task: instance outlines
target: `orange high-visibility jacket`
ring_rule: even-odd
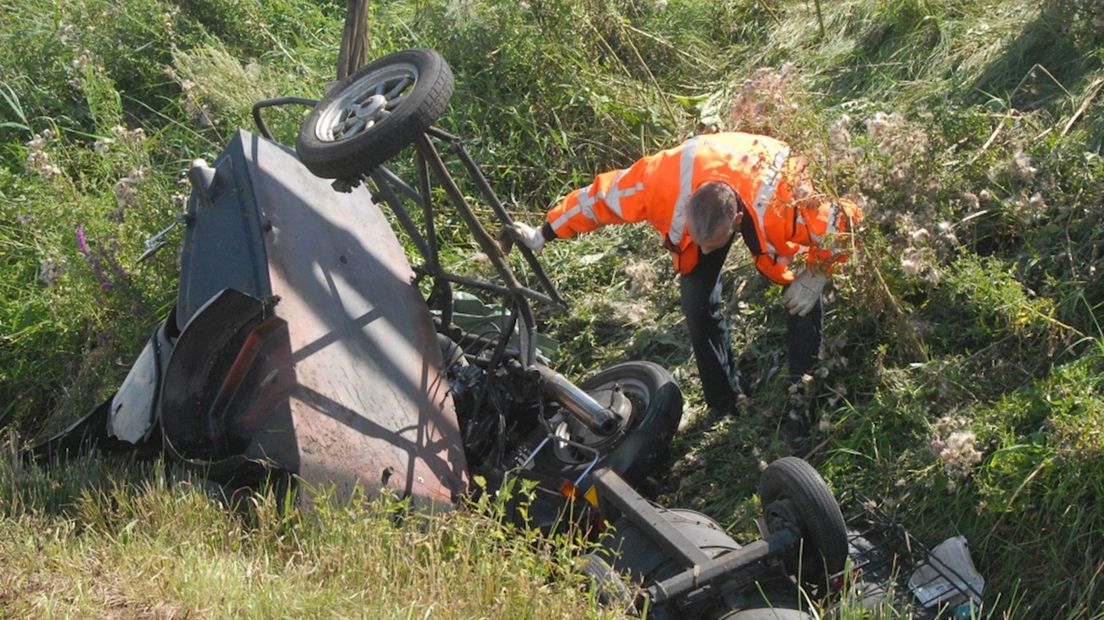
[[[608,224],[647,221],[663,235],[664,246],[671,252],[677,273],[689,273],[698,262],[699,249],[687,231],[687,203],[690,196],[702,183],[718,181],[730,184],[746,207],[742,233],[759,271],[774,282],[787,285],[796,275],[788,266],[801,250],[807,250],[806,264],[830,272],[832,265],[847,259],[847,244],[841,242],[861,215],[857,206],[849,200],[830,200],[814,195],[799,158],[789,158],[789,146],[777,139],[743,133],[720,133],[695,136],[680,145],[643,158],[626,168],[598,174],[591,185],[571,192],[546,214],[545,237],[567,238]]]

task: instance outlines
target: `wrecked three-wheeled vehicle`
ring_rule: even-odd
[[[518,245],[534,286],[524,284],[469,200],[480,200],[495,219],[491,231],[511,223],[509,215],[459,138],[433,126],[452,94],[453,74],[434,50],[412,48],[375,60],[334,85],[320,102],[292,97],[262,101],[253,108],[258,132],[239,131],[211,166],[197,160],[188,172],[192,190],[185,215],[178,298],[174,308],[154,332],[116,394],[83,419],[35,451],[44,461],[81,449],[162,454],[231,492],[276,479],[289,486],[390,489],[423,506],[451,507],[466,492],[475,473],[496,484],[511,474],[538,481],[538,526],[550,526],[563,506],[578,503],[589,522],[604,527],[609,555],[589,555],[584,566],[603,595],[649,611],[650,617],[800,618],[798,592],[828,593],[849,556],[846,529],[838,504],[814,468],[792,456],[772,463],[761,477],[762,539],[739,545],[713,520],[693,511],[657,507],[633,489],[664,456],[682,413],[682,394],[668,371],[651,362],[627,361],[575,384],[549,367],[532,307],[565,308],[565,303],[531,251]],[[440,260],[437,229],[443,209],[459,219],[492,266],[492,277],[452,274]],[[275,142],[262,119],[266,107],[288,104],[312,106],[293,149]],[[640,588],[631,592],[616,575],[628,575]],[[162,233],[149,243],[151,252],[167,243]],[[395,232],[380,206],[386,206],[399,230]],[[463,188],[449,169],[463,173]]]

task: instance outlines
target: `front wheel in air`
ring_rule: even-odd
[[[320,177],[352,180],[370,172],[413,142],[430,127],[444,111],[453,90],[453,75],[447,63],[436,51],[425,47],[400,51],[375,60],[339,82],[315,107],[300,127],[296,148],[299,159],[312,173]]]

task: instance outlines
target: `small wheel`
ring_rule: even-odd
[[[587,589],[593,592],[598,602],[604,606],[615,606],[623,610],[627,610],[632,608],[634,600],[633,594],[618,573],[600,556],[594,553],[588,553],[581,558],[582,562],[581,572],[586,580]]]
[[[300,128],[296,148],[299,159],[315,175],[325,178],[353,179],[371,171],[392,157],[426,131],[443,112],[453,91],[453,75],[446,61],[433,49],[420,48],[400,51],[377,59],[341,81],[318,103]]]
[[[798,576],[803,583],[821,596],[829,591],[828,577],[843,570],[848,554],[846,525],[837,502],[819,473],[805,461],[796,457],[784,457],[773,462],[762,473],[758,490],[768,529],[772,534],[787,527],[795,527],[804,541],[804,550],[794,553],[787,565],[788,570]]]
[[[598,435],[572,420],[559,423],[553,429],[557,437],[598,449],[602,453],[597,466],[608,466],[632,484],[640,484],[656,463],[665,457],[682,414],[682,393],[667,369],[650,362],[634,361],[615,365],[581,382],[579,387],[599,402],[625,414],[617,431],[607,436]],[[536,456],[534,467],[540,471],[573,480],[581,474],[593,459],[593,454],[555,439]]]

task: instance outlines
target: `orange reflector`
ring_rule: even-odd
[[[569,499],[575,499],[578,491],[577,487],[570,482],[566,481],[560,486],[560,493],[565,497]]]
[[[598,507],[598,495],[595,487],[591,486],[584,494],[585,500],[594,507]]]

